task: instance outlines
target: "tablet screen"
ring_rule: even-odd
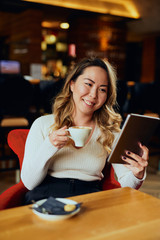
[[[112,151],[107,160],[108,162],[113,163],[125,163],[121,158],[121,156],[125,154],[124,150],[127,150],[135,153],[141,156],[142,156],[142,153],[140,148],[137,142],[141,142],[142,144],[147,146],[148,143],[158,127],[160,123],[160,118],[152,117],[144,115],[134,114],[129,114],[126,119],[119,135],[113,147]]]

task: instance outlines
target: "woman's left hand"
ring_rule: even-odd
[[[133,172],[134,176],[138,178],[138,179],[142,179],[144,176],[145,169],[148,165],[149,153],[149,151],[147,147],[142,145],[140,142],[139,145],[143,152],[142,157],[136,154],[129,151],[125,151],[126,156],[122,156],[122,160],[126,162],[125,166]]]

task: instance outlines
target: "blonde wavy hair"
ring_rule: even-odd
[[[70,81],[76,81],[78,77],[82,74],[87,67],[93,66],[97,66],[103,68],[107,72],[108,80],[108,85],[107,100],[101,108],[94,112],[93,119],[100,129],[101,131],[101,136],[97,139],[104,147],[108,153],[110,153],[112,144],[114,140],[114,133],[120,131],[120,125],[122,120],[120,114],[116,113],[114,109],[117,104],[116,99],[117,95],[116,84],[117,79],[115,70],[107,60],[98,58],[90,58],[85,58],[80,61],[68,75],[65,82],[64,86],[62,90],[56,98],[53,105],[53,111],[55,122],[53,126],[54,131],[64,126],[69,127],[73,125],[73,120],[72,116],[74,111],[74,103],[71,90],[70,89]]]

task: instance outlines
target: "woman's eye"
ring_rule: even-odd
[[[99,90],[103,92],[106,92],[106,89],[100,88]]]
[[[90,83],[85,83],[86,85],[91,86],[93,85]]]

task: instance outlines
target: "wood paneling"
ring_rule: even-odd
[[[126,53],[126,30],[124,22],[108,21],[102,18],[98,17],[80,17],[78,16],[73,18],[70,24],[71,27],[69,33],[69,39],[70,43],[76,44],[76,48],[77,58],[79,59],[90,56],[95,56],[104,58],[108,58],[111,63],[117,68],[118,77],[122,79],[124,78],[125,63]]]
[[[6,41],[8,45],[9,43],[9,54],[8,58],[11,60],[15,60],[20,61],[21,65],[22,74],[30,74],[30,64],[33,63],[41,63],[41,24],[43,16],[42,12],[38,10],[34,10],[30,9],[25,11],[18,14],[14,14],[6,13],[1,15],[2,19],[0,26],[1,34],[3,36],[7,36],[7,40]]]
[[[141,82],[153,82],[155,79],[155,59],[156,53],[155,55],[156,47],[156,41],[155,37],[151,37],[153,38],[147,38],[143,41],[143,45],[142,62],[142,69]]]

